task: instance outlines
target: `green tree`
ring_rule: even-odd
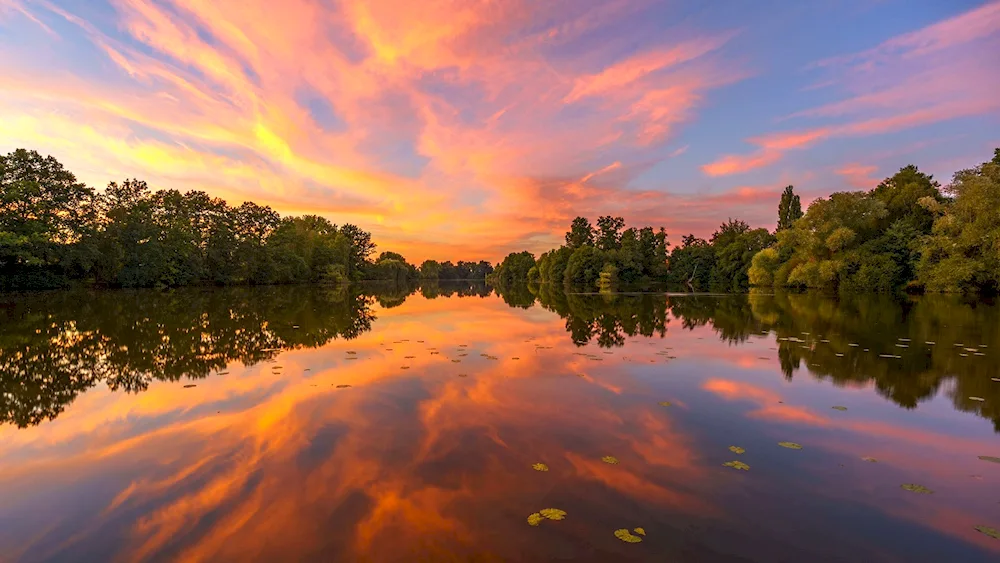
[[[951,292],[1000,291],[1000,149],[996,150],[993,160],[974,168],[957,172],[947,192],[953,199],[943,203],[931,197],[922,198],[921,205],[936,217],[931,234],[924,239],[918,269],[918,278],[929,290]]]
[[[794,194],[793,186],[789,185],[784,190],[779,203],[777,231],[791,228],[795,221],[803,216],[800,199],[798,195]]]
[[[576,217],[572,222],[570,230],[565,236],[566,246],[574,250],[583,246],[592,246],[594,243],[594,230],[589,221],[583,217]]]
[[[597,228],[595,234],[595,244],[598,249],[607,252],[617,250],[620,246],[621,231],[625,226],[625,222],[622,217],[600,216],[597,222]]]
[[[48,287],[63,284],[69,260],[76,259],[86,268],[89,259],[80,254],[79,242],[93,218],[93,190],[81,183],[52,156],[43,157],[35,151],[18,149],[6,155],[0,155],[0,287]]]

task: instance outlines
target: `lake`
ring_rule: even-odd
[[[469,284],[351,290],[299,287],[8,294],[0,297],[0,561],[381,561],[986,562],[1000,557],[1000,441],[1000,303],[949,296],[567,294],[549,286],[504,290]]]

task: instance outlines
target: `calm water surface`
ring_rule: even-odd
[[[547,287],[494,293],[485,287],[351,292],[302,287],[160,292],[46,293],[0,296],[0,561],[378,561],[983,562],[1000,560],[1000,542],[975,527],[1000,528],[1000,458],[1000,435],[1000,305],[954,297],[892,298],[807,295],[694,296],[674,295],[565,295]],[[546,507],[565,511],[566,518],[529,525],[528,517]],[[622,528],[641,542],[627,543],[614,536]],[[933,493],[905,490],[903,484],[920,485]],[[748,471],[722,465],[742,461]]]

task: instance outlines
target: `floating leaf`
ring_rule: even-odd
[[[355,355],[356,353],[356,351],[346,351],[346,354],[351,355]]]
[[[634,531],[635,533],[642,536],[645,536],[646,534],[644,529],[640,527],[638,527],[634,529]]]
[[[671,402],[666,401],[662,401],[657,404],[664,407],[669,407],[672,405]]]
[[[992,381],[996,382],[1000,382],[1000,378],[991,378]]]
[[[339,384],[341,385],[336,385],[336,388],[349,388],[352,386],[348,384]]]
[[[527,521],[529,525],[534,526],[538,526],[544,519],[541,514],[536,512],[531,514],[527,517]]]
[[[636,535],[634,535],[627,529],[619,529],[614,532],[615,537],[626,543],[638,543],[642,541],[642,538]]]
[[[401,366],[401,368],[399,368],[405,370],[410,369],[410,366]]]
[[[734,468],[734,469],[747,471],[750,467],[746,464],[742,462],[738,461],[730,461],[723,464],[723,466]]]
[[[549,467],[546,464],[542,463],[536,463],[532,465],[532,467],[535,471],[545,472],[549,471]]]
[[[603,462],[614,465],[619,463],[619,461],[616,457],[612,456],[603,456],[601,459]]]
[[[729,450],[737,454],[741,454],[745,453],[745,449],[741,447],[735,446],[729,446]]]
[[[834,406],[830,408],[840,411],[846,411],[848,410],[847,407],[843,406]]]
[[[800,450],[804,447],[802,445],[792,442],[779,442],[778,445],[782,447],[790,449]]]
[[[510,359],[514,360],[518,360],[521,358],[517,357],[513,357]]]
[[[187,384],[182,387],[186,388],[192,388],[198,386],[195,384]]]
[[[873,457],[869,457],[868,456],[860,458],[864,461],[872,463],[876,463],[877,461],[877,459]]]
[[[542,516],[547,519],[552,520],[563,520],[567,513],[562,510],[554,508],[546,508],[539,511]]]
[[[996,463],[1000,463],[1000,457],[988,456],[978,456],[978,459],[985,461]]]
[[[970,396],[969,399],[975,401],[984,402],[985,400],[984,398],[975,396]]]
[[[986,535],[995,539],[1000,539],[1000,533],[997,529],[981,525],[976,525],[974,529]]]
[[[912,484],[904,484],[900,487],[905,490],[920,494],[933,494],[933,491],[928,488],[921,485],[910,483]]]
[[[462,360],[454,359],[452,360],[450,360],[454,363],[460,363],[461,361]]]
[[[461,374],[458,374],[458,377],[467,377],[467,374],[463,374],[465,373]]]

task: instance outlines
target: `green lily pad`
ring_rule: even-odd
[[[645,536],[646,534],[645,530],[641,527],[636,527],[633,531],[637,534],[641,536]]]
[[[803,447],[802,445],[792,442],[779,442],[778,445],[785,448],[797,450],[801,450]]]
[[[1000,463],[1000,457],[990,456],[978,456],[978,459],[985,461],[996,463]]]
[[[549,467],[546,464],[542,463],[536,463],[532,465],[532,467],[535,471],[545,472],[549,471]]]
[[[745,453],[746,449],[736,446],[729,446],[729,450],[737,454],[741,454]]]
[[[920,494],[933,494],[933,491],[928,488],[921,485],[910,483],[912,484],[904,484],[900,487],[905,490]]]
[[[633,535],[628,529],[619,529],[614,532],[615,537],[626,543],[638,543],[642,541],[641,537],[637,535]]]
[[[976,525],[974,529],[992,538],[996,539],[1000,539],[1000,533],[997,529],[981,525]]]
[[[527,521],[529,525],[534,526],[538,526],[544,519],[540,513],[536,512],[531,514],[527,517]]]
[[[542,516],[547,519],[552,520],[563,520],[567,513],[562,510],[554,508],[546,508],[539,511]]]
[[[619,460],[616,457],[612,456],[603,456],[601,459],[603,462],[614,465],[619,464]]]
[[[840,411],[847,411],[848,409],[847,407],[843,406],[833,406],[832,409]]]
[[[721,465],[728,467],[735,468],[733,469],[748,471],[750,468],[750,466],[742,462],[738,461],[730,461]]]

